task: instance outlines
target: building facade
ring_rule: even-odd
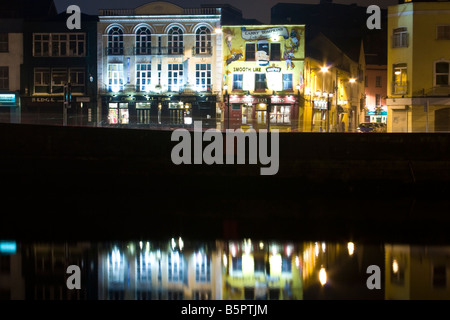
[[[304,25],[261,25],[231,26],[223,26],[223,77],[224,81],[223,120],[223,127],[228,129],[277,129],[281,131],[299,131],[299,119],[303,109],[300,97],[303,88],[304,50]]]
[[[365,87],[365,103],[366,101],[365,110],[365,122],[387,123],[387,108],[386,104],[387,88],[387,65],[383,64],[366,64]]]
[[[185,9],[170,3],[156,1],[134,9],[114,10],[100,10],[98,29],[98,58],[99,118],[103,124],[116,126],[120,125],[148,127],[148,126],[189,127],[197,120],[203,121],[203,127],[215,127],[217,103],[221,86],[221,65],[218,57],[222,56],[221,49],[220,8],[205,8]]]
[[[388,8],[388,69],[388,97],[387,101],[388,113],[387,132],[437,132],[450,130],[450,2],[423,2],[413,1],[399,4]]]
[[[63,13],[43,18],[28,19],[24,24],[24,59],[21,71],[21,81],[22,123],[61,125],[94,125],[96,121],[96,104],[97,88],[95,79],[97,72],[96,68],[97,46],[96,32],[97,16],[81,15],[81,29],[68,29],[66,22],[70,15]],[[64,101],[64,88],[66,84],[71,84],[72,102],[70,107],[65,110]]]

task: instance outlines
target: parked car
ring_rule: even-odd
[[[364,133],[373,133],[377,132],[377,127],[376,123],[364,122],[366,123],[360,123],[356,130],[357,132]]]

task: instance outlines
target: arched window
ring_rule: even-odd
[[[450,62],[446,61],[438,61],[440,62],[435,62],[435,85],[438,86],[449,86],[450,84]]]
[[[151,53],[151,31],[146,27],[142,27],[137,30],[136,35],[136,54],[141,55],[150,55]]]
[[[198,28],[196,32],[196,40],[195,51],[194,49],[195,54],[211,54],[211,34],[210,30],[206,27],[204,26],[199,28]]]
[[[173,27],[169,30],[168,35],[168,53],[171,54],[182,54],[184,53],[183,40],[183,31],[178,27]]]
[[[123,53],[123,30],[118,27],[114,27],[109,30],[108,35],[108,43],[107,54],[110,55],[122,55]]]

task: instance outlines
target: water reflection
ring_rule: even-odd
[[[348,242],[328,242],[312,241],[296,242],[244,240],[238,241],[212,241],[208,242],[190,241],[180,238],[173,238],[167,241],[87,242],[34,243],[8,241],[0,241],[0,299],[26,300],[180,300],[259,300],[392,299],[412,300],[421,299],[450,299],[450,292],[447,274],[450,267],[450,246],[427,246],[395,244],[367,244]],[[69,275],[66,271],[69,265],[78,265],[81,271],[81,290],[68,290],[66,283]],[[367,272],[368,266],[379,266],[380,289],[369,289],[367,283],[372,274]]]

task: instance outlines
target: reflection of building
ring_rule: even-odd
[[[199,8],[185,9],[170,3],[158,1],[143,5],[135,9],[106,9],[100,11],[98,30],[98,81],[102,122],[111,125],[126,124],[144,126],[153,125],[188,126],[197,120],[203,121],[203,127],[216,127],[216,99],[221,86],[221,63],[216,57],[221,57],[220,8]]]
[[[225,128],[235,129],[239,128],[248,129],[278,129],[282,131],[299,131],[299,118],[303,110],[300,97],[300,92],[303,88],[304,42],[304,25],[256,25],[236,26],[223,26],[223,56],[224,86],[223,115],[222,120]]]
[[[95,261],[96,251],[89,243],[44,243],[23,244],[22,258],[23,260],[23,271],[25,282],[25,295],[27,300],[85,300],[96,299],[96,265]],[[75,265],[80,267],[81,275],[81,289],[68,290],[66,282],[69,275],[66,269],[71,265]]]
[[[388,22],[388,66],[387,70],[388,78],[388,97],[387,101],[388,111],[388,117],[387,128],[388,132],[421,132],[450,131],[450,125],[450,9],[450,2],[410,1],[405,2],[388,8],[389,15]]]
[[[22,258],[21,249],[15,241],[0,241],[0,300],[21,300],[25,299],[25,281],[22,269]]]
[[[180,300],[184,299],[191,300],[220,300],[222,296],[222,289],[221,280],[222,276],[220,247],[215,248],[215,244],[184,244],[181,238],[173,239],[168,243],[145,242],[145,241],[103,245],[99,250],[99,279],[99,300]]]
[[[386,256],[385,261],[385,298],[388,300],[422,300],[426,299],[439,300],[446,300],[450,299],[450,282],[449,278],[450,266],[450,247],[446,246],[421,246],[399,245],[385,245],[385,252]]]
[[[96,33],[97,17],[81,14],[81,29],[69,30],[66,23],[69,15],[65,12],[58,14],[24,21],[24,63],[21,74],[22,92],[22,123],[62,125],[66,123],[70,125],[93,125],[96,121],[96,100],[97,89],[95,80],[96,74],[96,66],[97,46]],[[68,82],[71,86],[72,98],[71,108],[67,109],[67,118],[64,110],[64,87]]]
[[[276,300],[302,299],[302,286],[301,257],[299,254],[300,247],[297,245],[286,243],[253,242],[249,239],[242,242],[229,242],[223,257],[224,271],[224,299],[239,300],[267,299]]]

